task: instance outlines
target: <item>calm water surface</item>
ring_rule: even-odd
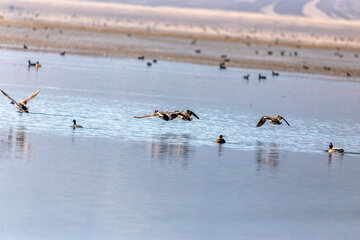
[[[129,59],[116,59],[70,56],[25,52],[13,52],[0,50],[0,88],[19,101],[41,87],[41,93],[29,103],[31,113],[20,115],[4,96],[0,96],[0,215],[0,237],[6,239],[271,239],[359,239],[360,191],[358,187],[360,164],[359,120],[360,84],[320,76],[283,73],[277,78],[272,78],[268,71],[237,69],[219,71],[217,67],[164,62],[160,61],[147,69],[146,62]],[[188,108],[200,115],[200,120],[185,122],[179,119],[169,122],[157,118],[133,119],[132,115],[145,115],[157,110],[183,110]],[[263,114],[273,115],[282,114],[290,123],[292,127],[266,124],[260,128],[254,127]],[[329,155],[324,151],[330,141],[350,153],[342,155]],[[38,70],[26,68],[28,59],[41,61],[43,67]],[[228,143],[222,147],[213,143],[220,133],[225,135]],[[70,127],[74,118],[85,128],[74,130]],[[259,72],[268,75],[268,80],[259,82],[256,77]],[[251,75],[249,82],[241,79],[247,72]]]

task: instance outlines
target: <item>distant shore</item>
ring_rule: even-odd
[[[312,73],[341,76],[346,80],[360,81],[360,36],[356,31],[360,26],[360,22],[340,21],[330,22],[328,26],[323,26],[326,21],[284,16],[264,17],[253,14],[246,14],[218,11],[165,8],[147,7],[136,7],[129,5],[101,3],[84,4],[80,2],[75,4],[64,1],[49,6],[37,0],[23,1],[18,0],[6,2],[6,0],[0,4],[0,48],[28,51],[60,52],[64,51],[68,54],[79,54],[97,56],[134,58],[144,55],[146,59],[156,58],[160,60],[189,62],[202,64],[217,65],[223,60],[222,56],[229,59],[225,66],[234,67]],[[198,15],[191,16],[191,12]]]

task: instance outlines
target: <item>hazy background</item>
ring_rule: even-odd
[[[241,12],[263,13],[270,14],[280,14],[301,16],[337,18],[351,20],[360,20],[360,1],[356,0],[224,0],[220,1],[208,0],[193,0],[189,1],[175,0],[93,0],[97,2],[111,2],[142,5],[153,6],[167,6],[180,7],[201,8],[208,9],[229,10]],[[89,0],[71,0],[74,1],[91,1]]]

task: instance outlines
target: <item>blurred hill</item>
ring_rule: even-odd
[[[94,0],[98,2],[111,2],[131,4],[151,6],[164,6],[181,7],[198,8],[224,10],[230,10],[240,12],[289,15],[302,16],[306,16],[314,18],[327,18],[353,20],[360,20],[360,0],[223,0],[219,1],[209,0],[193,0],[189,1],[177,0]],[[77,1],[81,1],[85,2],[90,0],[74,0]]]

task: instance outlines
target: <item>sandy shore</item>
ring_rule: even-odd
[[[253,68],[314,73],[341,76],[349,81],[348,72],[351,76],[351,80],[358,80],[360,76],[360,37],[356,30],[360,28],[360,23],[355,21],[301,18],[289,16],[265,16],[254,14],[191,9],[183,9],[160,7],[147,7],[108,3],[77,3],[62,1],[50,4],[45,4],[38,0],[24,1],[5,1],[0,2],[0,48],[24,50],[23,45],[28,45],[27,51],[66,52],[70,54],[79,54],[114,57],[136,57],[142,54],[151,59],[156,58],[161,60],[190,62],[203,64],[218,65],[222,60],[221,55],[226,55],[231,60],[225,64],[229,67]],[[326,71],[325,66],[331,69]]]

